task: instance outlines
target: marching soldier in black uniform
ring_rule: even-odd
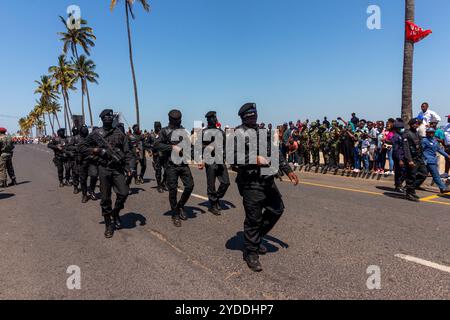
[[[393,152],[394,169],[395,177],[395,192],[403,193],[406,191],[402,187],[403,183],[405,179],[405,164],[406,166],[405,154],[403,146],[403,135],[404,125],[403,121],[396,121],[394,124],[394,128],[395,132],[393,138],[392,136]]]
[[[199,164],[199,169],[206,168],[207,186],[207,192],[210,204],[209,211],[215,215],[220,215],[221,208],[219,202],[224,196],[230,185],[228,170],[226,166],[223,162],[220,164],[215,162],[213,163]],[[226,139],[225,132],[219,128],[217,128],[217,122],[218,124],[217,116],[215,111],[210,111],[205,115],[208,124],[206,130],[212,131],[213,135],[219,133],[223,138],[222,144],[223,144],[222,152],[223,156],[223,161],[225,160],[225,153]],[[211,157],[215,157],[214,137],[210,140],[212,141],[208,142],[203,138],[202,140],[203,144],[203,150],[210,148],[214,149],[207,152],[211,153]],[[218,189],[216,191],[216,178],[220,184]],[[204,136],[206,132],[203,131],[202,135]]]
[[[81,159],[80,154],[78,150],[81,139],[79,132],[79,127],[72,127],[72,137],[67,138],[66,152],[68,156],[68,161],[70,162],[69,166],[72,173],[72,184],[74,189],[73,193],[78,195],[80,191],[79,187],[80,181],[80,171]]]
[[[60,184],[58,186],[63,187],[69,183],[70,175],[69,171],[69,167],[67,164],[67,156],[65,152],[66,145],[67,143],[67,139],[65,133],[65,128],[62,128],[57,131],[57,137],[54,138],[49,142],[48,147],[54,151],[54,157],[53,161],[57,169],[58,177]],[[64,177],[67,180],[64,183]]]
[[[187,163],[175,164],[171,156],[172,150],[179,153],[182,149],[177,145],[181,142],[181,138],[177,141],[172,141],[172,136],[175,130],[185,130],[181,125],[182,115],[179,110],[173,110],[169,112],[169,125],[161,130],[160,137],[155,143],[155,150],[163,154],[164,161],[167,161],[166,168],[167,184],[169,191],[169,200],[172,212],[172,216],[173,222],[176,227],[181,227],[181,220],[187,220],[187,217],[184,208],[194,188],[194,182],[191,171]],[[180,178],[183,184],[184,189],[179,201],[177,201],[178,185],[178,178]]]
[[[270,167],[269,160],[260,154],[259,145],[259,141],[256,147],[257,151],[256,158],[256,164],[250,164],[249,160],[251,156],[250,153],[249,141],[246,141],[245,150],[245,164],[238,164],[236,160],[238,158],[236,145],[235,148],[235,162],[232,166],[233,170],[238,174],[236,180],[240,194],[243,198],[243,204],[246,215],[244,225],[244,243],[245,247],[244,258],[249,268],[256,272],[262,271],[262,267],[259,261],[259,254],[264,254],[268,251],[261,243],[263,238],[275,225],[280,218],[284,210],[284,206],[281,195],[275,183],[275,175],[265,176],[261,174],[262,167]],[[258,137],[257,113],[256,104],[252,103],[246,103],[239,111],[239,115],[242,120],[242,125],[236,128],[238,135],[240,131],[255,130]],[[299,182],[298,178],[292,170],[280,152],[279,169],[286,174],[296,186]]]
[[[147,161],[145,152],[144,147],[144,137],[138,125],[136,123],[133,127],[133,133],[130,134],[129,137],[130,144],[132,148],[131,150],[133,154],[136,159],[137,163],[139,163],[141,168],[139,175],[135,174],[135,185],[144,184],[144,176],[146,171],[147,165]]]
[[[86,203],[90,199],[94,201],[97,200],[95,193],[96,184],[98,180],[98,156],[90,155],[85,157],[81,152],[81,146],[89,134],[89,129],[84,125],[80,130],[80,142],[78,146],[78,151],[80,158],[80,184],[82,195],[82,203]],[[90,182],[88,187],[88,177],[90,177]]]
[[[412,201],[418,202],[419,198],[416,193],[416,191],[423,183],[428,175],[428,172],[423,157],[423,153],[421,139],[417,130],[420,124],[419,119],[415,118],[409,121],[410,129],[405,131],[403,135],[403,143],[404,155],[406,162],[406,199]]]
[[[135,170],[135,164],[129,148],[129,142],[127,136],[120,131],[117,127],[113,127],[114,117],[113,110],[107,109],[100,114],[103,123],[103,127],[91,133],[81,145],[80,150],[85,157],[94,156],[99,156],[99,170],[102,214],[105,221],[105,238],[112,238],[115,229],[121,229],[121,222],[119,213],[123,209],[129,193],[129,188],[126,182],[126,175],[130,176],[134,174]],[[112,189],[116,192],[116,199],[114,209],[112,206],[112,201],[111,197]]]
[[[153,162],[152,161],[153,168],[155,172],[155,176],[157,184],[157,190],[159,193],[163,193],[165,189],[167,192],[166,183],[166,173],[163,153],[156,150],[155,143],[160,139],[160,135],[162,127],[161,122],[154,122],[154,130],[147,138],[144,143],[144,149],[148,150],[152,152]],[[164,168],[164,174],[162,173]]]

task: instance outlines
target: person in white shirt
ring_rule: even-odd
[[[421,110],[423,110],[419,113],[418,118],[423,117],[423,124],[427,127],[429,126],[429,122],[433,120],[437,121],[438,123],[442,120],[440,116],[435,112],[429,109],[429,104],[425,102],[421,106]]]

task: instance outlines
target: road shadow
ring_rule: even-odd
[[[376,186],[377,189],[389,192],[394,192],[395,190],[396,189],[392,187],[380,186]]]
[[[241,231],[231,238],[226,242],[225,246],[228,250],[239,251],[243,252],[243,254],[245,249],[244,246],[244,233]],[[279,249],[279,248],[271,243],[269,242],[273,242],[278,244],[282,247],[284,248],[288,248],[289,246],[288,244],[274,237],[270,236],[266,236],[262,241],[262,243],[267,249],[269,254],[270,253],[274,253],[280,250]]]
[[[224,211],[225,211],[236,208],[236,206],[232,203],[228,201],[224,200],[220,200],[219,203],[220,209]],[[204,201],[206,202],[199,203],[198,205],[203,207],[210,208],[210,204],[209,201]]]
[[[31,183],[31,181],[19,181],[18,183],[17,181],[17,186],[20,185]]]
[[[144,184],[149,183],[153,181],[156,181],[156,179],[148,178],[144,178]]]
[[[197,215],[198,213],[203,214],[207,212],[202,209],[197,207],[193,207],[187,206],[184,209],[184,210],[188,219],[192,219],[197,218]],[[172,216],[173,213],[171,209],[163,214],[165,216]]]
[[[122,222],[122,228],[125,229],[132,229],[137,227],[137,222],[139,222],[139,226],[143,226],[146,225],[146,221],[147,219],[142,215],[138,213],[131,212],[120,216],[120,218]],[[104,221],[100,221],[99,224],[103,224],[104,226],[105,222]]]
[[[395,199],[406,200],[405,195],[406,194],[391,192],[384,192],[383,195],[384,195],[391,198]]]
[[[2,200],[10,198],[16,195],[9,193],[0,193],[0,200]],[[1,190],[0,192],[2,192]]]
[[[145,189],[141,188],[133,187],[135,188],[130,188],[130,195],[136,195],[140,193],[141,191],[145,191]]]
[[[137,222],[139,222],[139,226],[143,226],[146,225],[146,221],[147,219],[142,215],[138,213],[132,212],[121,216],[121,218],[123,229],[132,229],[137,227]]]

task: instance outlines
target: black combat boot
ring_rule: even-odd
[[[82,202],[83,204],[88,202],[89,198],[88,198],[87,194],[83,194],[82,197]]]
[[[210,208],[207,210],[209,211],[213,214],[217,216],[221,215],[220,211],[218,207],[218,202],[210,202],[211,204],[210,203]]]
[[[400,186],[396,186],[394,192],[398,193],[402,193],[403,195],[405,192],[405,190]]]
[[[88,195],[91,200],[96,201],[97,199],[97,198],[94,192],[92,191],[88,191]]]
[[[179,208],[178,210],[180,219],[186,221],[188,218],[185,211],[184,212],[184,208]]]
[[[413,202],[419,202],[419,198],[417,197],[413,194],[407,193],[405,198],[407,198],[405,199]]]
[[[258,253],[262,255],[263,255],[267,254],[268,250],[266,246],[265,246],[261,243],[259,247]]]
[[[251,270],[255,272],[260,272],[263,270],[257,254],[244,254],[244,259]]]
[[[139,177],[136,177],[135,180],[135,185],[140,185],[141,183]]]
[[[17,186],[17,183],[16,178],[12,178],[10,185],[11,186]]]
[[[164,190],[162,186],[160,185],[158,185],[157,188],[158,193],[164,193]]]
[[[181,221],[180,217],[178,213],[174,214],[173,213],[172,218],[173,222],[176,227],[181,227]]]
[[[60,181],[59,186],[61,188],[63,188],[65,185],[63,181]]]
[[[77,186],[74,186],[73,194],[79,194],[80,191]]]
[[[144,179],[141,175],[138,179],[139,179],[140,184],[144,184]]]
[[[112,216],[114,225],[116,229],[117,230],[121,230],[123,228],[122,221],[119,214],[119,210],[117,209],[113,209]]]
[[[104,218],[105,222],[105,232],[104,234],[105,238],[112,238],[114,234],[114,226],[112,222],[111,214],[105,214]]]

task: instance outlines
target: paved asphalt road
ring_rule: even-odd
[[[413,203],[398,199],[391,191],[391,183],[307,173],[301,173],[301,186],[295,187],[286,182],[278,182],[286,207],[285,215],[267,239],[269,254],[260,258],[265,271],[258,274],[251,272],[242,260],[242,226],[244,217],[241,200],[233,182],[223,205],[229,208],[219,218],[210,214],[205,205],[206,186],[205,173],[193,168],[196,187],[188,205],[190,219],[180,228],[173,227],[169,214],[168,195],[156,193],[152,170],[148,171],[146,184],[134,188],[123,212],[126,228],[116,233],[113,239],[105,239],[98,201],[82,205],[79,196],[72,195],[72,188],[58,189],[55,166],[51,163],[52,156],[44,145],[18,146],[14,159],[20,185],[0,191],[0,299],[450,299],[450,196],[437,197],[433,188],[419,193],[426,201]],[[81,273],[81,290],[68,290],[66,269],[72,265],[80,266]],[[367,289],[368,266],[380,267],[381,290]],[[400,258],[399,254],[410,256],[413,261]]]

